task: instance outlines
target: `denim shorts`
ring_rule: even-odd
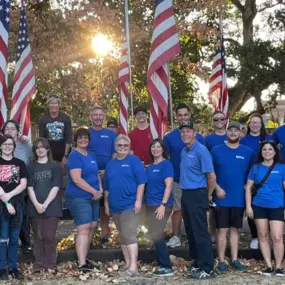
[[[94,201],[94,200],[83,198],[74,197],[66,195],[65,202],[67,208],[70,212],[72,216],[74,219],[76,226],[78,226],[91,223],[93,222],[97,222],[99,218],[99,200]]]

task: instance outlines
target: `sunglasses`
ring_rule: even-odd
[[[119,144],[116,146],[120,147],[124,147],[125,148],[129,147],[129,144]]]
[[[268,144],[268,143],[276,145],[276,142],[273,140],[265,140],[260,143],[262,144],[265,145],[263,144]]]
[[[221,122],[225,121],[225,118],[214,118],[213,120],[214,122],[218,122],[221,121]]]

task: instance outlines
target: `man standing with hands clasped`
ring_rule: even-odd
[[[212,158],[207,148],[196,140],[195,128],[193,123],[189,121],[185,121],[179,128],[181,131],[181,137],[186,146],[181,153],[180,176],[180,186],[182,190],[182,213],[189,246],[189,254],[195,261],[189,269],[190,278],[195,279],[205,279],[214,278],[213,268],[214,260],[211,240],[207,224],[207,210],[209,206],[209,201],[212,201],[212,193],[216,184],[216,178],[213,167]]]
[[[239,240],[239,229],[243,227],[243,216],[245,208],[245,191],[244,187],[246,182],[248,173],[252,162],[254,158],[254,153],[248,146],[240,145],[241,127],[240,123],[232,121],[229,124],[227,128],[227,143],[214,147],[211,151],[217,180],[215,198],[216,207],[215,212],[217,232],[217,250],[219,261],[218,269],[220,273],[226,273],[225,253],[227,242],[227,232],[229,228],[229,238],[231,250],[231,267],[235,270],[241,272],[245,272],[246,270],[242,264],[237,260]]]

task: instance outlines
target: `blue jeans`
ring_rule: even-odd
[[[6,269],[6,262],[8,258],[8,264],[9,270],[11,270],[17,268],[18,258],[18,247],[19,235],[21,227],[21,226],[17,227],[11,226],[9,220],[5,218],[6,217],[2,214],[1,213],[0,220],[0,269]],[[20,224],[22,224],[23,216],[23,212],[21,208],[20,213]]]

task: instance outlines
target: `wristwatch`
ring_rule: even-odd
[[[165,207],[166,207],[167,203],[162,202],[161,205]]]

